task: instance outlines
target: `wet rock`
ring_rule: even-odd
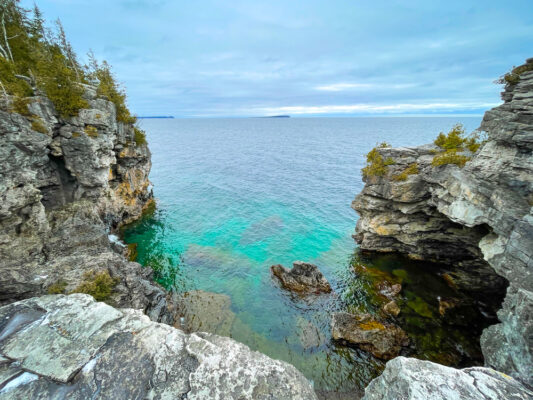
[[[450,298],[449,299],[445,298],[440,298],[438,299],[439,303],[439,313],[442,317],[446,314],[449,309],[452,309],[458,306],[460,302],[458,299]]]
[[[271,270],[272,274],[277,278],[278,278],[283,287],[289,290],[301,293],[328,293],[332,291],[330,284],[319,270],[317,266],[312,264],[299,261],[293,262],[293,268],[290,270],[280,265],[272,265]]]
[[[518,381],[507,375],[488,368],[477,367],[460,370],[425,361],[402,357],[398,357],[387,363],[385,370],[382,375],[375,379],[366,387],[364,400],[395,400],[399,399],[422,400],[492,400],[509,399],[524,400],[533,398],[533,392],[521,385]]]
[[[395,301],[390,301],[390,302],[384,305],[383,307],[383,311],[389,315],[393,316],[395,317],[399,315],[401,311],[400,308]]]
[[[366,351],[370,352],[376,357],[384,359],[390,359],[398,356],[402,348],[408,345],[409,341],[407,335],[402,329],[395,325],[387,323],[381,323],[368,314],[361,314],[357,315],[343,312],[333,314],[331,325],[333,340],[342,340],[355,345]]]
[[[386,281],[384,281],[377,284],[377,287],[380,293],[384,296],[389,299],[393,299],[399,295],[402,289],[402,285],[398,283],[394,284],[390,284],[390,283]]]
[[[181,317],[183,317],[176,326],[183,329],[188,332],[207,332],[225,336],[230,336],[232,325],[235,319],[235,315],[231,309],[231,301],[230,297],[226,295],[202,291],[193,291],[182,294],[176,302]]]
[[[0,395],[1,399],[52,398],[64,398],[83,399],[87,398],[114,399],[149,398],[186,398],[191,400],[214,399],[317,399],[309,382],[292,366],[284,362],[274,360],[230,339],[206,333],[188,334],[167,325],[153,322],[139,311],[128,309],[117,310],[103,303],[96,303],[90,296],[78,294],[67,296],[47,296],[26,300],[0,308]]]

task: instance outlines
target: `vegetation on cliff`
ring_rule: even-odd
[[[380,153],[378,149],[387,148],[391,147],[389,143],[383,142],[374,147],[368,154],[366,158],[367,164],[362,170],[362,175],[366,178],[372,176],[384,176],[387,171],[387,166],[394,164],[392,158],[383,159],[383,157]]]
[[[449,164],[454,164],[463,167],[467,161],[471,160],[471,157],[460,153],[468,150],[469,152],[474,153],[478,150],[483,143],[480,139],[478,134],[476,133],[466,136],[464,127],[460,124],[456,124],[447,134],[440,133],[433,143],[441,149],[441,151],[433,157],[432,166],[439,166]]]
[[[76,116],[81,108],[88,107],[88,102],[83,98],[85,84],[96,86],[98,95],[108,99],[116,105],[117,121],[125,123],[135,123],[136,119],[127,108],[125,91],[116,81],[107,62],[98,63],[93,54],[89,53],[89,61],[87,65],[82,65],[67,38],[60,20],[55,21],[54,30],[46,26],[42,13],[36,5],[32,10],[25,9],[19,4],[19,0],[1,0],[0,5],[0,91],[3,107],[13,112],[30,117],[27,97],[44,94],[52,101],[59,114],[63,117]]]

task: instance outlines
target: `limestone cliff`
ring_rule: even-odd
[[[148,176],[151,166],[150,153],[146,143],[135,140],[135,131],[133,125],[117,122],[115,104],[96,95],[95,87],[85,86],[85,97],[90,108],[80,110],[77,117],[61,118],[48,98],[40,96],[26,98],[27,108],[15,113],[9,106],[0,111],[0,304],[47,293],[52,287],[57,291],[70,292],[78,287],[88,274],[107,272],[113,280],[114,287],[109,302],[121,307],[132,307],[145,310],[154,320],[170,320],[165,292],[150,280],[150,271],[142,269],[139,264],[125,261],[120,246],[114,246],[108,237],[109,231],[124,222],[140,216],[143,209],[152,199]]]
[[[486,365],[508,374],[529,385],[533,385],[533,326],[531,318],[533,311],[533,73],[533,59],[529,59],[525,67],[520,69],[520,77],[507,84],[502,96],[505,103],[485,113],[480,129],[488,134],[487,142],[474,154],[466,154],[472,158],[463,168],[452,164],[434,167],[431,162],[437,147],[430,145],[412,148],[378,149],[383,158],[392,158],[385,175],[367,177],[365,187],[353,202],[353,208],[360,214],[355,237],[363,250],[405,253],[415,258],[453,264],[451,279],[455,284],[469,289],[496,291],[508,282],[507,295],[498,316],[501,322],[484,330],[481,343]],[[417,172],[407,175],[405,180],[395,178],[410,165],[416,163],[418,167]]]

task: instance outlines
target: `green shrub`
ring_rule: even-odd
[[[403,170],[400,174],[394,175],[393,175],[391,179],[395,181],[405,181],[407,180],[409,175],[414,175],[419,173],[418,163],[414,163],[412,164],[411,164]]]
[[[109,299],[115,286],[118,282],[118,279],[113,279],[107,270],[106,271],[98,272],[92,271],[85,273],[82,282],[72,293],[83,293],[91,295],[98,301],[104,301]]]
[[[48,129],[46,127],[43,123],[41,119],[37,117],[37,118],[32,121],[31,126],[32,130],[33,130],[40,133],[46,134],[48,133]]]
[[[447,135],[441,132],[433,143],[442,149],[447,150],[456,150],[461,149],[465,141],[463,137],[465,133],[464,127],[460,124],[456,124],[450,131]]]
[[[49,295],[50,294],[64,294],[67,286],[67,283],[63,280],[58,280],[57,282],[49,286],[47,290]]]
[[[439,154],[434,157],[432,161],[432,166],[439,166],[449,164],[454,164],[460,167],[464,166],[466,162],[470,160],[470,157],[462,155],[457,154],[456,150],[450,150]]]
[[[84,129],[85,132],[89,137],[94,138],[98,137],[98,130],[96,127],[89,125],[87,125]]]
[[[145,145],[147,143],[146,136],[145,132],[137,127],[134,127],[134,140],[137,146]]]
[[[28,105],[31,101],[27,98],[16,97],[12,100],[11,107],[12,112],[14,112],[24,116],[31,116],[30,112],[28,108]]]
[[[498,80],[497,79],[497,83],[503,84],[507,83],[513,85],[517,84],[520,80],[520,75],[528,71],[533,71],[533,62],[532,62],[516,67],[513,68],[513,69]]]
[[[368,152],[366,159],[368,164],[362,169],[362,174],[365,178],[372,176],[384,176],[387,171],[387,166],[394,164],[394,160],[389,157],[385,161],[380,153],[379,154],[378,148],[387,148],[391,146],[387,143],[383,142]]]

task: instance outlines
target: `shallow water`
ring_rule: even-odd
[[[377,275],[363,276],[354,266],[363,265],[371,271],[380,271],[389,279],[403,282],[400,325],[408,332],[414,344],[408,351],[419,357],[457,365],[473,365],[480,360],[477,336],[487,322],[480,318],[477,304],[469,308],[469,322],[462,327],[448,324],[439,314],[437,297],[458,297],[434,271],[434,266],[390,256],[367,258],[359,255],[352,237],[358,215],[349,206],[363,185],[360,174],[367,153],[377,142],[386,141],[395,146],[417,145],[430,142],[443,130],[448,131],[456,122],[462,122],[469,131],[478,127],[480,118],[457,118],[192,119],[143,120],[152,153],[152,179],[158,211],[126,229],[124,238],[129,243],[138,243],[138,261],[156,269],[156,279],[168,289],[180,292],[202,290],[228,295],[231,301],[232,323],[228,335],[271,356],[292,363],[310,379],[318,389],[345,392],[364,387],[383,368],[383,362],[362,351],[332,342],[329,328],[331,312],[338,310],[359,310],[378,312],[370,281]],[[299,298],[281,289],[271,277],[269,267],[273,264],[291,265],[296,259],[316,263],[332,285],[334,294]]]

